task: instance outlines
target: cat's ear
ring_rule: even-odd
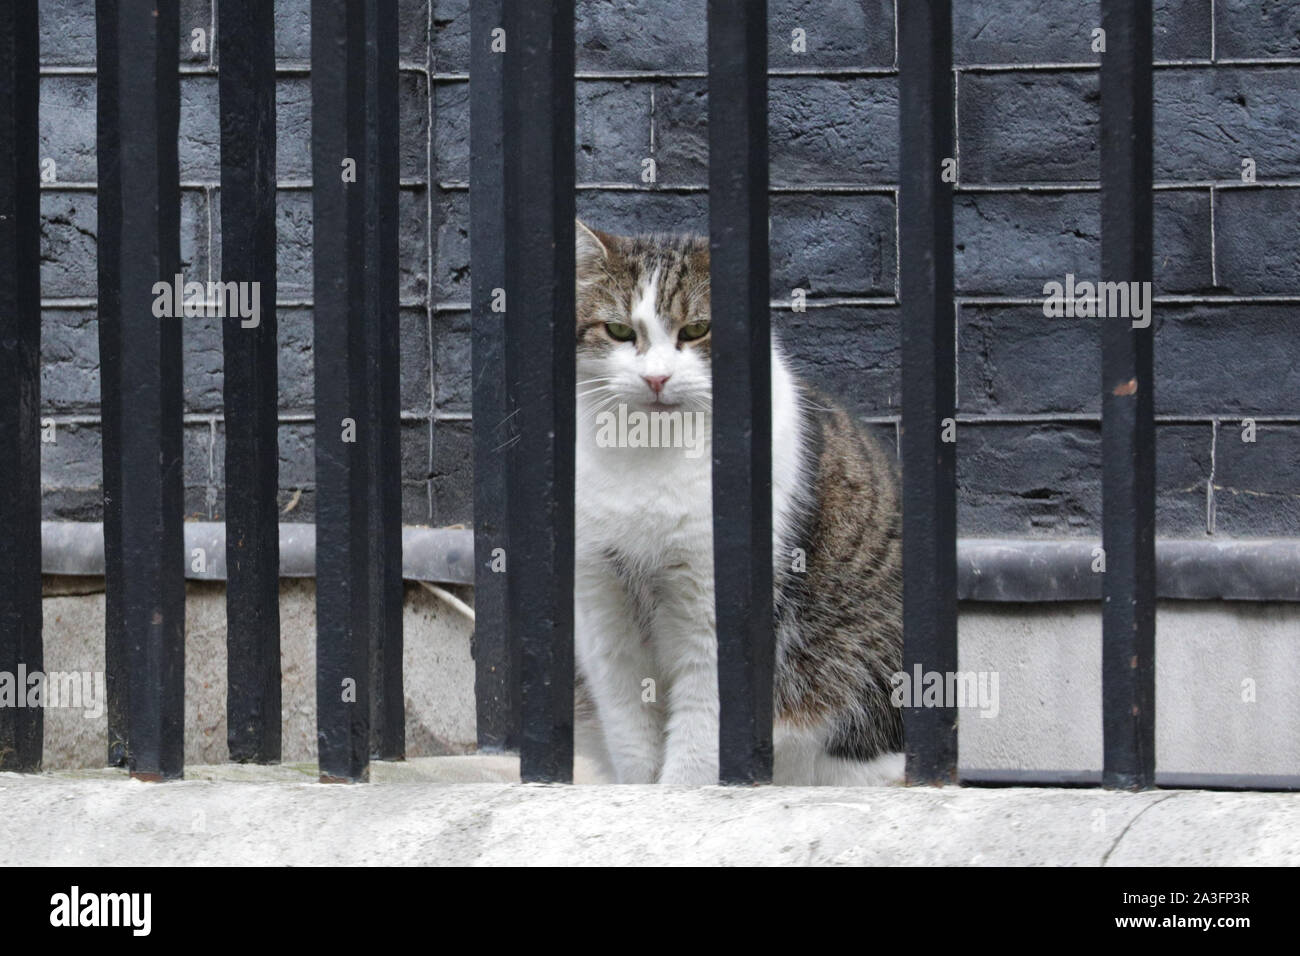
[[[581,272],[608,258],[610,254],[608,243],[611,237],[590,228],[580,220],[575,220],[576,262],[578,271]]]

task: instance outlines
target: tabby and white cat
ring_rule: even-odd
[[[712,784],[718,781],[718,706],[711,513],[711,452],[708,445],[711,398],[709,253],[707,239],[695,237],[618,237],[577,225],[577,448],[575,638],[579,677],[592,706],[604,768],[622,783]],[[890,702],[890,676],[901,669],[901,544],[898,499],[890,458],[840,409],[798,384],[775,340],[772,347],[772,462],[776,630],[774,781],[795,784],[889,783],[901,777],[901,714]],[[695,447],[650,447],[645,440],[611,441],[613,417],[667,412],[706,423]]]

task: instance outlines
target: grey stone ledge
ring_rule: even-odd
[[[403,577],[412,580],[471,585],[474,579],[473,532],[467,529],[403,526]],[[42,570],[44,574],[79,576],[102,576],[104,572],[103,523],[42,521]],[[225,524],[221,522],[185,522],[186,577],[199,580],[224,580],[226,576],[225,545]],[[315,572],[316,526],[312,523],[280,523],[280,573],[282,577],[313,577]],[[194,571],[193,550],[204,549],[204,571]]]
[[[1300,601],[1300,538],[1272,538],[1248,540],[1164,538],[1156,541],[1156,596],[1169,599],[1251,601]],[[1101,600],[1104,573],[1092,571],[1102,542],[1095,539],[1054,540],[1010,539],[963,539],[958,542],[958,594],[960,601],[1025,602]]]
[[[1300,538],[1202,539],[1159,539],[1156,544],[1157,596],[1167,599],[1300,602]],[[1101,600],[1103,574],[1092,571],[1101,542],[1094,539],[1042,540],[1018,538],[964,538],[958,541],[958,599],[979,602],[1037,602]],[[403,526],[403,575],[405,579],[457,584],[474,584],[474,536],[470,529]],[[46,521],[42,523],[42,571],[48,575],[103,576],[104,568],[102,523]],[[203,580],[226,579],[224,522],[185,522],[186,577]],[[310,523],[280,523],[281,576],[312,577],[315,571],[315,525]],[[205,571],[193,571],[193,549],[204,548]]]

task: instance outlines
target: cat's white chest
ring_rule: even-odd
[[[637,562],[652,567],[663,562],[677,563],[685,556],[711,558],[711,460],[708,452],[688,458],[681,449],[585,448],[580,444],[577,450],[576,488],[576,535],[579,561],[586,556],[598,557],[612,551],[635,558]]]

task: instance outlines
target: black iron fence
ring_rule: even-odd
[[[574,0],[476,0],[472,7],[471,178],[478,737],[481,747],[519,749],[524,780],[571,781],[573,757],[574,367]],[[403,756],[397,221],[398,169],[396,0],[312,4],[315,430],[317,495],[317,712],[321,780],[364,780],[371,760]],[[182,379],[178,310],[189,298],[179,256],[177,7],[145,0],[100,0],[98,4],[99,322],[102,392],[109,761],[146,780],[181,777],[183,766],[184,586],[181,468]],[[714,533],[723,783],[771,780],[773,663],[768,312],[767,16],[764,0],[708,0],[709,172],[714,384]],[[280,754],[276,386],[275,79],[273,5],[251,0],[219,0],[223,283],[200,294],[224,305],[229,746],[232,759],[274,763]],[[954,154],[951,2],[912,0],[898,5],[904,509],[904,670],[957,670],[957,575],[953,281]],[[1111,321],[1103,333],[1104,576],[1103,649],[1104,768],[1103,773],[958,771],[955,707],[906,708],[907,777],[914,784],[1296,787],[1284,777],[1157,777],[1154,767],[1154,462],[1151,329]],[[36,0],[16,0],[0,8],[0,262],[0,372],[0,671],[42,667],[38,436],[39,368],[38,42]],[[1145,282],[1152,276],[1152,36],[1150,0],[1103,0],[1102,139],[1103,280]],[[0,708],[0,768],[32,771],[41,765],[41,709]],[[261,306],[255,314],[229,307],[247,283]]]

